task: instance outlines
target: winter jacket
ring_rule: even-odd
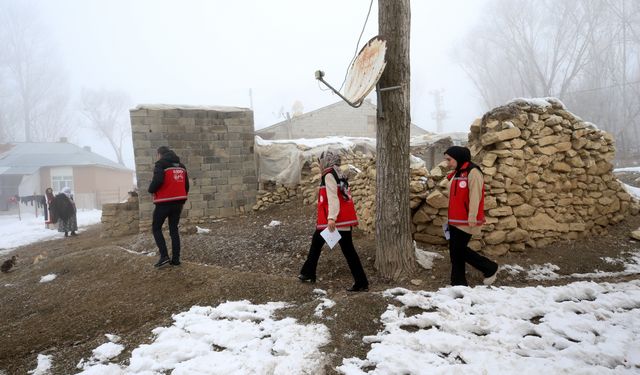
[[[189,181],[186,167],[181,163],[179,158],[173,151],[169,151],[162,156],[155,164],[153,177],[148,189],[148,192],[153,194],[153,198],[154,204],[160,205],[177,204],[185,204],[189,190]]]
[[[76,209],[75,204],[72,199],[63,194],[62,192],[55,196],[55,197],[51,203],[50,208],[53,217],[58,218],[63,220],[67,220],[72,217],[76,213]],[[53,221],[54,223],[58,221]]]

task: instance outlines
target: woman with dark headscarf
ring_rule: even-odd
[[[52,214],[58,218],[58,231],[63,232],[65,237],[68,237],[70,231],[71,236],[76,236],[76,232],[78,229],[77,225],[76,208],[71,191],[70,187],[64,187],[60,193],[56,195],[51,205]]]
[[[351,227],[358,225],[355,207],[348,188],[348,184],[338,167],[341,159],[337,153],[330,151],[326,151],[320,157],[320,163],[322,170],[322,175],[318,197],[316,230],[313,235],[309,253],[298,278],[302,281],[316,282],[316,270],[321,251],[325,241],[320,233],[327,228],[331,232],[338,230],[341,236],[339,243],[341,249],[346,259],[355,282],[347,291],[354,292],[368,291],[369,283],[353,244]]]
[[[468,148],[457,146],[452,146],[445,151],[445,160],[452,171],[447,177],[450,181],[450,187],[448,217],[448,225],[450,236],[449,245],[452,268],[451,273],[451,285],[468,285],[465,274],[465,263],[469,264],[483,273],[485,285],[490,285],[495,281],[498,270],[498,264],[470,249],[468,244],[473,234],[480,234],[481,226],[485,223],[484,212],[484,178],[479,166],[471,162],[471,154]]]

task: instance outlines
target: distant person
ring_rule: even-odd
[[[153,194],[153,201],[155,205],[152,223],[152,231],[155,241],[160,253],[160,258],[154,266],[159,267],[169,263],[176,266],[180,264],[181,247],[178,227],[181,213],[189,191],[189,181],[186,167],[180,161],[178,156],[166,146],[162,146],[157,149],[157,159],[153,173],[153,177],[148,189],[149,193]],[[162,232],[162,227],[167,217],[172,245],[172,256],[169,258],[166,242]]]
[[[77,226],[76,207],[70,187],[64,187],[61,192],[52,200],[51,206],[52,216],[58,218],[58,231],[63,232],[65,237],[71,236],[76,236]]]
[[[451,285],[467,285],[465,270],[466,263],[481,271],[485,277],[483,281],[484,285],[490,285],[495,281],[498,270],[498,264],[470,249],[468,245],[472,235],[479,234],[485,221],[484,212],[484,181],[483,174],[478,165],[471,162],[471,154],[468,148],[457,146],[452,146],[445,151],[444,156],[449,168],[454,170],[447,177],[450,181],[448,216],[449,245],[451,264]]]
[[[51,204],[55,197],[52,188],[48,187],[45,191],[44,200],[43,199],[44,212],[45,224],[46,228],[49,228],[49,225],[57,223],[57,217],[54,216],[51,210]]]
[[[353,286],[346,290],[352,292],[368,291],[369,283],[353,243],[351,227],[358,225],[355,207],[348,188],[348,184],[338,167],[340,163],[340,155],[331,151],[326,151],[320,157],[322,172],[317,205],[317,220],[316,229],[313,235],[308,256],[302,268],[298,277],[301,281],[315,282],[317,264],[325,241],[320,233],[327,228],[332,232],[338,230],[341,237],[338,243],[346,259],[355,282]]]

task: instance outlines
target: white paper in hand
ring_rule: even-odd
[[[341,236],[338,230],[337,229],[332,232],[330,232],[328,228],[325,228],[324,230],[320,232],[321,235],[324,239],[326,243],[331,249],[338,243],[341,238]]]
[[[448,223],[443,223],[442,226],[444,234],[446,240],[450,240],[450,229]]]

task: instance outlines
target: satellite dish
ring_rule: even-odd
[[[346,78],[344,95],[337,91],[324,80],[324,72],[316,70],[315,77],[326,85],[350,105],[356,108],[360,106],[368,94],[373,90],[380,78],[386,65],[385,55],[386,53],[386,41],[382,36],[377,36],[370,39],[360,51],[349,68]]]

